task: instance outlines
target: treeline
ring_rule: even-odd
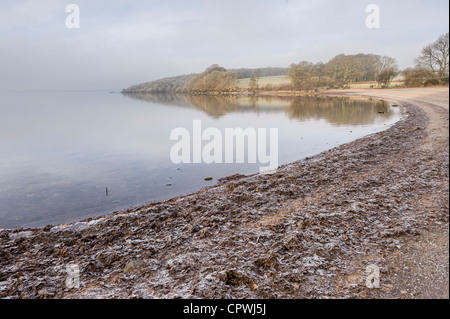
[[[402,72],[406,86],[416,86],[439,85],[449,85],[449,33],[447,33],[442,35],[434,42],[424,47],[415,61],[415,67],[406,69]]]
[[[258,72],[261,77],[286,75],[288,69],[279,67],[269,67],[258,69],[243,68],[227,70],[215,64],[208,68],[202,74],[192,74],[165,78],[132,86],[126,89],[122,90],[122,93],[170,93],[209,92],[228,92],[232,89],[236,89],[237,79],[249,78]]]
[[[132,86],[126,89],[122,90],[122,93],[182,93],[186,93],[189,89],[189,85],[192,80],[197,74],[191,74],[189,75],[183,75],[175,77],[170,77],[150,82],[140,84]]]
[[[297,64],[292,64],[288,70],[288,75],[291,81],[294,90],[310,90],[327,87],[336,88],[343,87],[350,83],[360,82],[377,81],[383,86],[388,86],[398,72],[398,66],[396,60],[390,57],[371,54],[343,55],[343,54],[335,57],[326,63],[319,62],[315,64],[310,62],[304,61]]]
[[[292,64],[288,70],[288,74],[292,84],[292,89],[297,90],[311,90],[321,88],[341,88],[350,83],[367,82],[377,81],[380,87],[388,87],[393,79],[398,75],[402,75],[405,86],[411,87],[414,86],[445,85],[449,85],[449,32],[442,35],[434,42],[424,47],[419,55],[415,60],[415,67],[400,71],[396,60],[388,56],[383,56],[371,54],[343,55],[338,55],[325,64],[320,62],[315,64],[304,61],[297,64]]]
[[[193,94],[201,94],[217,92],[231,92],[235,90],[237,84],[238,78],[236,73],[229,71],[224,68],[217,65],[213,65],[200,74],[195,76],[190,82],[188,88],[189,92]]]
[[[288,68],[276,67],[265,67],[267,68],[251,69],[247,68],[233,69],[228,70],[235,73],[236,73],[238,79],[250,78],[256,74],[258,71],[260,77],[277,76],[287,75]]]
[[[349,83],[368,82],[378,82],[380,87],[388,87],[393,79],[398,75],[402,74],[406,86],[436,85],[449,83],[449,33],[446,33],[430,44],[425,47],[417,58],[415,67],[400,71],[396,60],[391,57],[372,54],[340,55],[334,57],[326,63],[314,63],[303,61],[297,64],[291,64],[289,68],[285,68],[237,69],[228,70],[215,64],[208,68],[203,73],[178,76],[145,83],[124,89],[122,93],[179,93],[202,94],[216,94],[246,91],[257,94],[260,90],[273,91],[291,90],[308,91],[324,88],[345,88]],[[267,84],[260,87],[260,77],[288,75],[290,83]],[[249,78],[249,88],[237,89],[238,79]]]
[[[133,86],[121,92],[126,93],[179,93],[202,94],[219,94],[240,91],[237,87],[238,80],[242,78],[250,78],[248,91],[254,93],[263,90],[294,90],[305,91],[323,88],[334,88],[345,87],[347,83],[374,81],[378,81],[382,87],[388,86],[390,82],[398,73],[398,68],[396,60],[390,57],[370,54],[358,54],[356,55],[338,55],[326,63],[313,63],[305,61],[292,65],[288,68],[237,69],[228,70],[216,64],[211,66],[201,73],[168,78]],[[291,83],[274,85],[269,84],[261,88],[259,81],[261,77],[275,76],[288,75]]]

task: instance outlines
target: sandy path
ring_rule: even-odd
[[[401,249],[388,258],[389,267],[393,270],[389,273],[391,284],[385,291],[389,292],[383,297],[392,298],[449,298],[449,235],[448,224],[440,229],[436,229],[431,232],[427,231],[416,237],[401,239]],[[449,144],[449,88],[409,88],[409,89],[369,90],[347,90],[344,94],[352,94],[377,98],[382,98],[398,104],[412,103],[420,107],[428,117],[428,122],[425,129],[427,136],[418,148],[432,156],[442,151]],[[337,94],[343,93],[337,90]]]

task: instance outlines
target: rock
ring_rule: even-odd
[[[244,284],[248,284],[252,281],[248,277],[235,270],[229,270],[218,275],[220,280],[225,282],[226,285],[231,286],[238,286]]]
[[[410,127],[409,132],[414,132],[418,130],[421,130],[421,128],[417,126],[415,126],[411,128]]]
[[[103,266],[109,266],[113,264],[115,262],[120,260],[121,258],[117,254],[109,252],[102,252],[97,256],[97,260],[103,264]]]
[[[208,181],[209,181],[213,180],[213,177],[207,177],[203,180]]]
[[[255,261],[254,264],[257,267],[266,270],[272,268],[277,268],[279,264],[279,263],[275,255],[271,254],[271,255],[260,258]]]
[[[126,264],[123,270],[124,273],[127,273],[137,269],[143,266],[145,262],[139,259],[135,259],[133,260],[132,260]]]

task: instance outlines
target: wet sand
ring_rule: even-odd
[[[0,297],[5,298],[448,298],[448,226],[449,204],[448,88],[410,89],[327,91],[327,95],[355,94],[386,99],[405,109],[409,116],[389,129],[298,162],[283,166],[273,175],[234,176],[221,180],[219,184],[190,195],[78,223],[25,230],[0,230]],[[370,289],[366,287],[366,268],[370,264],[380,268],[380,288]],[[71,289],[66,286],[66,266],[76,264],[80,271],[80,287]]]

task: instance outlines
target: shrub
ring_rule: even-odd
[[[424,82],[424,86],[439,85],[440,81],[438,79],[432,78],[433,79],[428,79]]]
[[[398,73],[395,67],[390,67],[385,69],[384,69],[377,74],[376,79],[376,80],[382,88],[388,88],[392,80],[397,74]]]
[[[426,81],[434,77],[436,75],[432,71],[420,68],[415,68],[413,69],[408,69],[403,72],[403,73],[405,77],[405,85],[408,86],[420,86],[424,85],[425,81]]]

